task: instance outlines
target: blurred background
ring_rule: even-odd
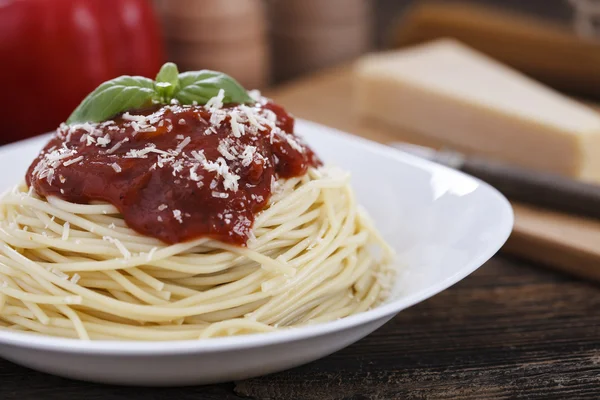
[[[367,52],[403,46],[443,36],[452,36],[549,85],[581,97],[600,98],[600,51],[595,39],[597,26],[600,22],[600,4],[593,0],[490,0],[468,1],[342,0],[1,0],[0,5],[0,61],[4,90],[0,112],[4,126],[0,134],[0,145],[51,130],[64,120],[85,95],[103,81],[125,74],[153,77],[165,60],[176,61],[181,70],[216,69],[232,75],[248,88],[268,89],[332,66],[347,63]]]

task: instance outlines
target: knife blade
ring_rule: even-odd
[[[392,147],[413,155],[456,169],[478,178],[493,186],[509,199],[569,213],[596,218],[600,218],[600,186],[551,173],[528,169],[498,161],[475,156],[468,156],[459,152],[446,149],[436,150],[432,148],[400,142],[393,142]]]

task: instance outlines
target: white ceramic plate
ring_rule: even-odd
[[[374,143],[305,121],[298,121],[297,129],[323,159],[351,171],[353,184],[362,205],[366,207],[385,238],[398,252],[397,267],[400,274],[389,301],[373,310],[332,322],[278,332],[198,341],[150,342],[118,342],[104,341],[90,342],[33,335],[24,333],[0,331],[0,356],[33,369],[72,378],[107,383],[141,385],[176,385],[203,384],[242,379],[279,371],[306,363],[340,350],[374,331],[402,310],[434,295],[454,284],[475,270],[498,251],[509,235],[513,222],[512,210],[506,199],[490,186],[464,174]],[[22,179],[24,172],[46,140],[45,136],[0,148],[0,192]]]

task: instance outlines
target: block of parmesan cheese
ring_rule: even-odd
[[[397,51],[368,55],[357,62],[355,69],[355,84],[354,99],[356,111],[362,116],[376,119],[390,125],[427,135],[449,145],[477,154],[534,169],[543,170],[588,181],[600,182],[600,114],[593,110],[454,40],[443,39]]]

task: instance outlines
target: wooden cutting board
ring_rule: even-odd
[[[502,251],[529,259],[550,267],[600,282],[600,221],[565,214],[516,203],[512,203],[515,213],[515,225],[512,235]],[[427,146],[440,147],[441,143],[408,131],[401,131],[381,124],[375,121],[361,119],[352,111],[352,80],[350,67],[346,66],[327,70],[276,88],[265,94],[286,107],[294,116],[326,125],[382,143],[388,143],[399,140]]]

